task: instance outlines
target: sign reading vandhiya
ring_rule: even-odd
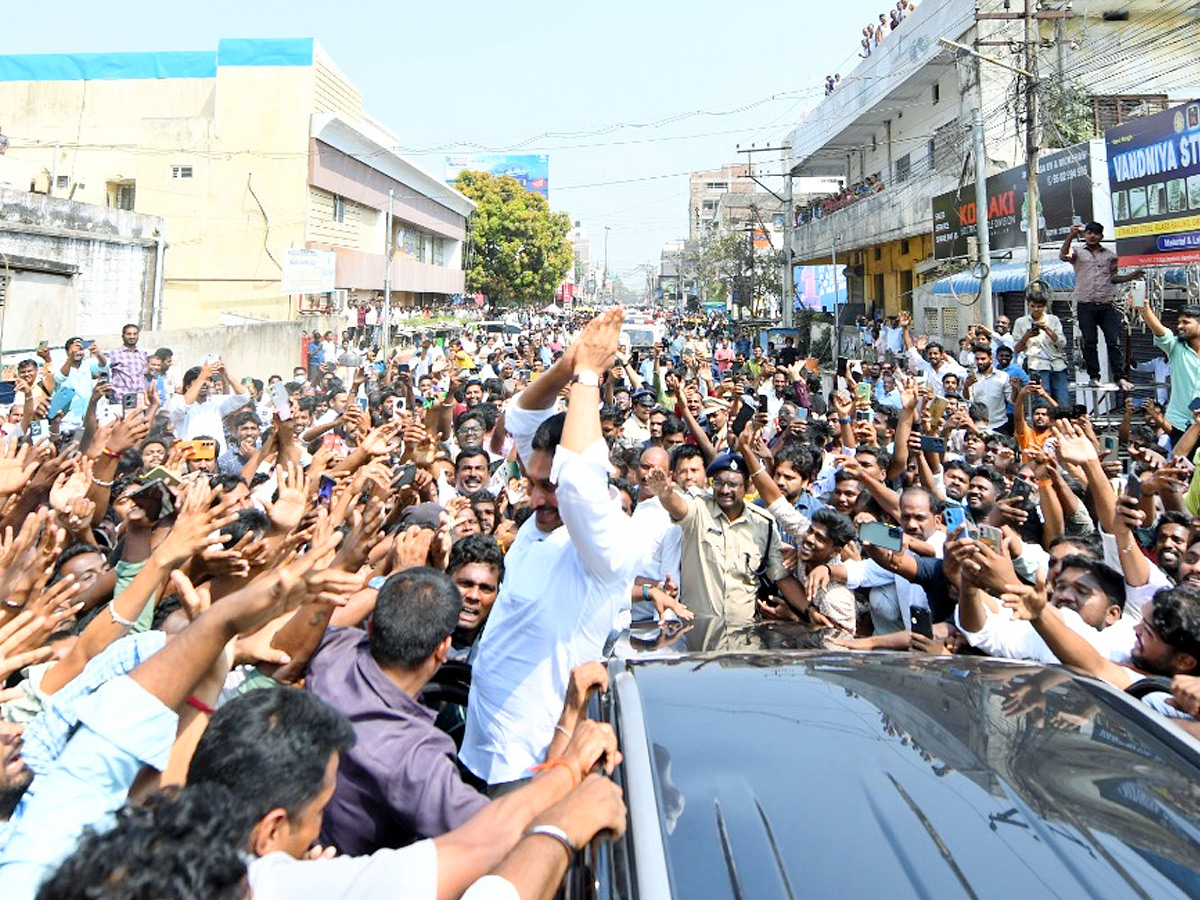
[[[1105,131],[1117,255],[1121,265],[1162,265],[1200,262],[1200,101],[1193,101],[1177,107],[1126,122]]]
[[[1038,175],[1039,195],[1039,244],[1064,240],[1072,225],[1085,223],[1092,219],[1093,209],[1089,144],[1083,143],[1066,149],[1049,153],[1041,158]],[[1025,247],[1027,230],[1027,178],[1024,165],[1005,170],[987,179],[989,245],[992,251]],[[975,237],[978,220],[975,199],[975,188],[972,182],[963,185],[959,190],[944,193],[933,198],[934,255],[937,260],[963,257],[968,254],[968,239]]]

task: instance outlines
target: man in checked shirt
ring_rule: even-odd
[[[148,354],[137,347],[140,335],[140,328],[135,324],[126,324],[122,330],[123,345],[109,352],[108,359],[111,370],[111,383],[118,397],[127,394],[134,394],[146,390],[146,379]]]

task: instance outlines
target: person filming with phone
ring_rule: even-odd
[[[1024,352],[1026,356],[1025,368],[1031,378],[1045,389],[1059,406],[1070,405],[1069,379],[1064,331],[1060,319],[1047,311],[1047,300],[1044,294],[1031,290],[1027,295],[1029,314],[1018,318],[1013,327],[1014,349],[1017,354]]]

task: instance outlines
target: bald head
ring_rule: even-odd
[[[644,484],[647,473],[652,469],[658,469],[669,475],[670,471],[669,455],[667,451],[660,447],[653,445],[644,449],[639,457],[638,470],[639,483]],[[641,494],[645,495],[644,487]]]

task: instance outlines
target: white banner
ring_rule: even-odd
[[[286,253],[283,270],[283,292],[289,294],[308,294],[327,293],[333,291],[336,285],[336,253],[332,251],[325,251],[302,249],[288,249]]]

